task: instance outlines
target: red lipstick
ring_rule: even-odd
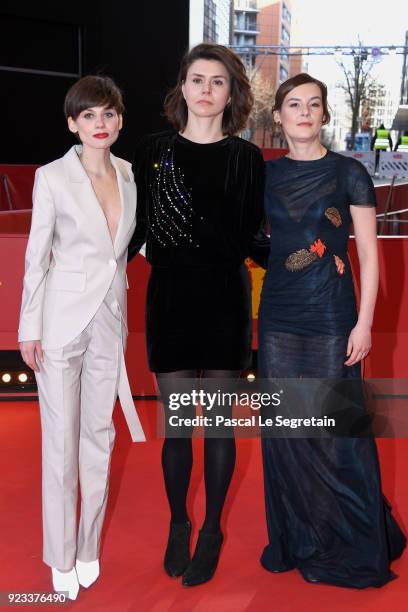
[[[109,134],[105,132],[104,133],[100,133],[94,134],[95,139],[96,138],[103,139],[109,137]]]

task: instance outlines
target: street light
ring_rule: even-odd
[[[371,55],[374,59],[378,59],[381,57],[382,53],[381,49],[377,47],[373,47],[371,51]]]

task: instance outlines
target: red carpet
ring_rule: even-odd
[[[392,566],[399,578],[380,589],[352,590],[305,583],[296,571],[280,574],[271,574],[262,569],[258,560],[266,539],[259,440],[238,440],[237,466],[224,515],[223,527],[226,538],[217,573],[211,582],[191,589],[183,588],[177,579],[168,579],[162,568],[163,547],[166,541],[169,517],[162,482],[160,460],[161,440],[154,439],[155,423],[155,402],[138,402],[145,429],[150,434],[148,443],[132,445],[120,410],[114,411],[117,436],[112,463],[111,490],[105,527],[101,560],[102,574],[98,582],[87,590],[81,589],[78,599],[66,607],[85,611],[192,612],[235,612],[248,611],[301,612],[364,611],[405,612],[408,608],[408,552]],[[1,564],[0,591],[51,591],[49,569],[42,563],[40,475],[40,426],[38,408],[35,403],[0,403],[1,448],[0,453],[1,482],[0,500]],[[408,480],[406,473],[408,458],[408,440],[378,440],[383,476],[383,489],[406,533],[408,526]],[[203,516],[202,442],[195,440],[195,460],[190,499],[195,538]],[[61,609],[60,606],[47,606],[48,609]]]

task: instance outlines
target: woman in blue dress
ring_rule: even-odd
[[[283,83],[277,91],[273,112],[275,121],[281,126],[289,146],[289,153],[284,157],[267,163],[265,207],[271,230],[271,252],[263,287],[259,317],[259,357],[260,373],[263,378],[299,378],[360,379],[361,363],[371,348],[371,328],[378,286],[378,262],[376,238],[375,191],[370,177],[361,163],[328,150],[320,142],[320,128],[329,121],[326,85],[306,74],[300,74]],[[260,561],[267,570],[279,572],[297,568],[307,581],[359,588],[383,585],[395,576],[388,568],[391,561],[401,555],[406,541],[382,496],[377,451],[372,437],[305,438],[293,439],[263,437],[263,452],[267,522],[269,541]],[[347,250],[350,222],[354,225],[361,277],[361,304],[357,315],[352,276]]]

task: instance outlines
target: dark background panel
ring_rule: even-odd
[[[71,133],[67,131],[63,110],[63,99],[68,88],[74,83],[75,79],[9,72],[0,72],[0,109],[6,110],[2,124],[2,133],[0,143],[0,163],[47,163],[61,156],[74,142]]]
[[[78,50],[80,42],[80,29],[76,24],[62,23],[55,23],[38,19],[4,15],[0,19],[0,65],[6,66],[62,72],[78,74],[79,70],[78,55]]]
[[[142,2],[111,1],[58,3],[41,0],[34,2],[13,2],[2,0],[0,7],[0,33],[7,25],[10,29],[8,36],[13,36],[11,25],[15,28],[14,33],[13,52],[11,59],[13,66],[27,68],[26,61],[30,58],[30,68],[40,65],[41,69],[67,72],[66,35],[80,27],[82,35],[82,53],[83,75],[102,72],[112,76],[124,92],[126,110],[123,131],[114,148],[115,154],[131,160],[136,140],[145,134],[170,127],[162,115],[162,105],[165,94],[175,81],[181,56],[188,47],[189,15],[189,0]],[[62,155],[75,141],[67,130],[62,110],[64,95],[72,81],[64,77],[5,72],[0,70],[0,104],[7,121],[3,122],[0,146],[0,163],[45,163]],[[7,49],[0,45],[2,61],[7,57]],[[46,45],[41,39],[44,31],[48,32]],[[77,56],[68,58],[76,66]],[[27,28],[28,19],[33,27]],[[57,32],[64,32],[65,38]],[[70,44],[74,56],[75,51]]]

